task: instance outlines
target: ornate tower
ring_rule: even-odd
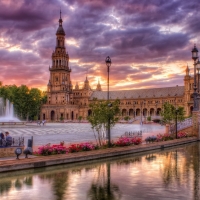
[[[191,98],[193,93],[193,85],[194,81],[193,77],[191,77],[189,73],[190,71],[189,66],[188,68],[188,64],[185,71],[184,82],[185,89],[184,94],[184,99],[185,105],[184,105],[187,117],[188,116],[189,116],[191,112],[191,111],[193,108],[193,99]]]
[[[67,52],[66,53],[65,42],[65,32],[62,25],[61,11],[60,13],[59,26],[56,33],[56,45],[55,49],[52,54],[52,65],[49,69],[50,73],[50,77],[49,82],[47,86],[48,91],[48,104],[67,104],[73,101],[71,95],[72,97],[72,86],[70,78],[70,74],[71,70],[69,67],[69,56]]]

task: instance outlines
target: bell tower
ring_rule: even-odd
[[[67,52],[66,53],[65,42],[65,32],[62,25],[63,19],[62,21],[61,12],[60,10],[60,15],[59,24],[58,28],[56,32],[56,44],[55,49],[52,54],[52,66],[49,67],[50,75],[49,84],[48,82],[47,88],[48,104],[66,104],[70,103],[70,97],[72,94],[72,87],[70,77],[71,70],[69,67],[69,56]]]

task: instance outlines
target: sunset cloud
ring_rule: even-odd
[[[178,85],[183,85],[184,69],[188,63],[192,69],[191,50],[195,42],[199,48],[200,30],[200,26],[197,19],[200,17],[199,9],[200,5],[196,0],[189,0],[162,1],[150,0],[146,1],[136,0],[125,1],[121,0],[116,1],[112,0],[54,0],[42,1],[38,0],[32,1],[22,0],[14,1],[2,0],[0,3],[0,80],[5,84],[14,84],[18,85],[25,84],[31,87],[38,87],[45,90],[49,77],[49,65],[51,65],[51,55],[55,47],[56,38],[55,34],[58,26],[59,12],[62,8],[63,27],[66,33],[66,48],[69,54],[70,60],[70,66],[72,70],[71,77],[74,86],[78,81],[81,85],[87,75],[92,88],[96,88],[97,80],[101,81],[103,89],[106,89],[107,72],[105,62],[105,58],[109,55],[112,60],[110,79],[112,90],[173,86]]]

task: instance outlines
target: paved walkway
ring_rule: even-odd
[[[132,153],[136,153],[154,150],[156,149],[160,149],[169,147],[188,143],[197,141],[197,137],[190,137],[192,138],[187,138],[181,139],[162,142],[140,145],[136,146],[136,145],[132,146],[122,147],[110,148],[98,150],[82,152],[65,154],[59,155],[46,156],[42,156],[32,157],[28,159],[22,158],[22,156],[21,155],[19,160],[1,160],[0,163],[0,172],[17,170],[33,168],[50,166],[60,164],[72,163],[97,159],[115,156],[124,155]]]
[[[30,123],[29,126],[8,128],[4,127],[0,127],[0,131],[4,132],[6,131],[10,132],[10,135],[16,137],[25,137],[25,146],[27,143],[27,139],[29,139],[32,135],[34,139],[34,146],[40,146],[49,143],[53,144],[57,144],[63,141],[67,144],[68,143],[75,143],[93,141],[95,140],[94,134],[89,123],[48,123],[44,126],[38,126],[34,123]],[[142,130],[144,139],[149,135],[155,135],[158,133],[162,133],[165,131],[165,127],[158,124],[144,124],[142,127],[138,124],[116,124],[111,130],[111,138],[114,139],[121,136],[126,132],[134,132]]]

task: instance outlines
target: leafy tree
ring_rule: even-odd
[[[162,113],[161,111],[161,115],[163,118],[163,122],[167,124],[171,124],[175,123],[176,117],[176,113],[177,111],[177,121],[179,121],[179,122],[184,120],[185,119],[184,117],[185,113],[184,108],[179,106],[176,111],[176,107],[173,105],[167,102],[165,102],[163,106]]]
[[[129,116],[125,116],[124,119],[126,121],[130,120],[130,117]]]
[[[18,87],[15,85],[10,85],[8,86],[1,86],[0,89],[0,97],[2,97],[5,99],[7,99],[14,104],[15,111],[18,116],[20,116],[21,119],[34,119],[36,115],[38,119],[38,117],[40,112],[40,108],[43,103],[46,103],[47,99],[46,93],[42,92],[38,89],[37,88],[33,88],[29,89],[26,85],[22,85]]]
[[[82,116],[79,116],[78,119],[79,122],[81,122],[82,118]]]
[[[147,118],[147,122],[148,120],[150,123],[151,119],[151,116],[148,116]]]
[[[96,140],[98,139],[97,143],[99,143],[100,146],[105,143],[106,133],[106,132],[108,129],[108,121],[110,118],[110,127],[113,127],[118,120],[118,117],[116,117],[119,113],[120,112],[119,105],[119,100],[114,100],[116,101],[112,102],[112,107],[109,101],[99,101],[95,100],[94,102],[89,105],[90,109],[91,109],[92,113],[89,117],[88,115],[88,120],[91,124],[93,129]],[[95,130],[97,133],[98,138],[96,136]]]

